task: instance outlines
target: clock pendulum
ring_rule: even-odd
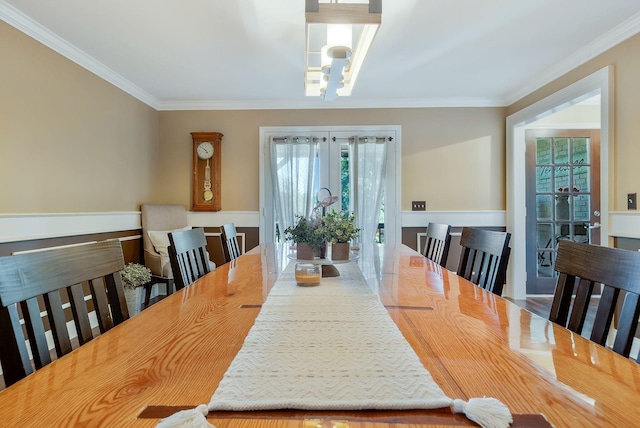
[[[209,159],[207,159],[207,163],[205,169],[204,190],[203,195],[203,199],[208,202],[212,200],[213,198],[213,193],[211,189],[210,167],[209,163]]]

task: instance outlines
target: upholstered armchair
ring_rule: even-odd
[[[145,266],[149,268],[153,275],[169,278],[173,277],[167,249],[169,245],[168,233],[175,230],[183,230],[188,228],[185,206],[178,204],[141,204],[141,219],[143,236],[144,262]]]
[[[170,232],[191,229],[187,224],[186,208],[180,204],[141,204],[141,220],[143,239],[144,259],[144,263],[151,271],[152,275],[161,278],[154,278],[151,283],[167,283],[168,288],[167,293],[171,293],[173,286],[173,275],[169,258],[168,248],[170,244],[168,235]],[[210,260],[210,270],[214,270],[216,265]],[[150,291],[148,288],[145,303],[148,303]]]

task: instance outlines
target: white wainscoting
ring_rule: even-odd
[[[17,214],[0,214],[0,242],[12,242],[89,234],[140,229],[140,212],[95,212],[93,213],[73,213]]]
[[[479,211],[402,211],[401,227],[426,227],[429,222],[448,224],[454,227],[462,227],[466,226],[473,227],[505,227],[506,223],[506,212],[503,210],[483,210]]]
[[[0,214],[0,243],[62,237],[141,229],[141,213],[137,211],[128,212],[120,211],[115,212],[55,213],[33,214],[29,213],[19,214]],[[247,212],[221,211],[219,212],[187,212],[187,220],[189,225],[195,227],[216,227],[226,223],[233,223],[238,227],[259,227],[259,217],[258,212]]]
[[[640,212],[634,211],[609,211],[609,236],[619,238],[629,238],[640,239]]]
[[[36,214],[27,213],[21,214],[0,214],[0,243],[101,233],[141,229],[141,215],[139,211],[119,212],[52,213]],[[457,227],[467,226],[484,227],[504,227],[506,223],[506,212],[501,210],[484,210],[480,211],[402,211],[401,216],[401,227],[426,227],[429,222],[445,223]],[[259,227],[259,212],[249,211],[222,211],[218,212],[187,212],[188,225],[195,227],[216,227],[226,223],[234,223],[236,227]],[[636,236],[640,235],[636,226]],[[636,220],[640,225],[640,216]]]

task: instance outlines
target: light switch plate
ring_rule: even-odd
[[[412,211],[425,211],[426,209],[426,201],[412,201]]]
[[[635,193],[630,193],[627,195],[628,209],[629,210],[636,210],[637,208],[637,194]]]

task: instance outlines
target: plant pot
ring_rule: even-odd
[[[350,247],[350,243],[332,243],[332,251],[331,260],[348,260],[349,258]]]
[[[314,248],[309,245],[310,244],[304,243],[298,243],[297,246],[297,253],[296,258],[300,260],[313,260],[314,258]]]
[[[142,304],[143,296],[143,288],[141,287],[134,288],[124,287],[125,295],[126,302],[130,317],[140,313]]]

